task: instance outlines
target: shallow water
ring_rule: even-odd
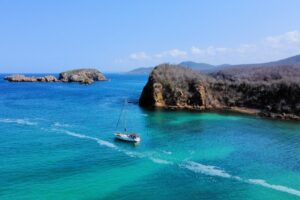
[[[153,112],[142,109],[137,104],[139,95],[147,79],[143,76],[109,74],[108,78],[112,81],[99,82],[89,86],[74,84],[52,83],[9,83],[2,81],[2,74],[0,84],[0,199],[153,199],[300,199],[300,124],[296,122],[288,122],[264,119],[245,115],[157,111]],[[113,132],[122,130],[122,126],[115,127],[125,98],[130,102],[127,107],[128,129],[140,133],[143,142],[136,146],[114,140]]]

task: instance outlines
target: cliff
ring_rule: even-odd
[[[164,64],[156,67],[152,71],[140,97],[139,104],[144,107],[172,109],[205,110],[218,110],[220,111],[229,110],[283,119],[300,119],[300,68],[295,66],[278,66],[271,68],[259,68],[261,67],[242,69],[230,69],[209,75],[200,74],[189,69],[179,67],[175,65]]]
[[[203,110],[213,108],[218,108],[223,106],[214,98],[209,86],[214,80],[212,77],[192,71],[191,69],[179,67],[175,65],[163,64],[154,68],[149,77],[149,79],[142,92],[139,102],[140,105],[146,107],[156,107],[172,109],[184,109]]]

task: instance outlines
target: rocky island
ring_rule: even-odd
[[[60,73],[59,78],[60,81],[65,82],[78,82],[82,84],[90,84],[94,82],[95,81],[105,81],[106,79],[104,75],[99,71],[96,69],[75,69],[77,70],[72,70]]]
[[[168,64],[162,64],[153,69],[139,99],[139,103],[142,107],[172,109],[181,109],[201,111],[234,111],[275,118],[300,120],[300,67],[293,65],[274,66],[264,67],[232,68],[210,74],[201,74],[190,69]]]
[[[11,82],[58,82],[58,80],[55,76],[51,75],[49,75],[42,77],[31,77],[23,75],[10,75],[12,76],[8,76],[3,79],[10,81]]]
[[[53,75],[49,75],[42,77],[35,77],[31,76],[31,77],[23,75],[13,75],[5,77],[4,79],[11,82],[78,82],[82,84],[90,84],[94,82],[95,81],[103,81],[107,79],[105,77],[99,70],[95,69],[75,69],[77,70],[72,70],[60,73],[58,79],[54,76]]]

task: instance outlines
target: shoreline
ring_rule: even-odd
[[[281,113],[283,114],[278,113],[268,112],[257,109],[248,108],[244,107],[234,107],[214,108],[208,108],[210,109],[201,108],[183,107],[171,106],[147,107],[140,106],[141,108],[152,111],[158,110],[173,111],[171,112],[182,111],[193,112],[197,113],[206,112],[223,113],[224,114],[228,113],[229,114],[231,113],[240,114],[252,116],[255,116],[267,119],[284,121],[288,121],[299,122],[300,120],[300,116],[294,115],[295,114],[291,114]]]

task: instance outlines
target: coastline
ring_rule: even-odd
[[[141,107],[144,109],[152,111],[159,110],[172,111],[176,112],[177,111],[185,111],[193,113],[209,112],[216,113],[220,113],[231,114],[229,113],[237,114],[241,114],[245,115],[261,117],[266,119],[277,120],[290,121],[299,122],[300,120],[300,116],[295,115],[291,114],[282,113],[282,114],[278,113],[268,112],[257,109],[248,108],[244,107],[233,107],[213,108],[208,109],[204,108],[197,108],[190,106],[179,107],[177,106],[154,106],[150,107]]]

